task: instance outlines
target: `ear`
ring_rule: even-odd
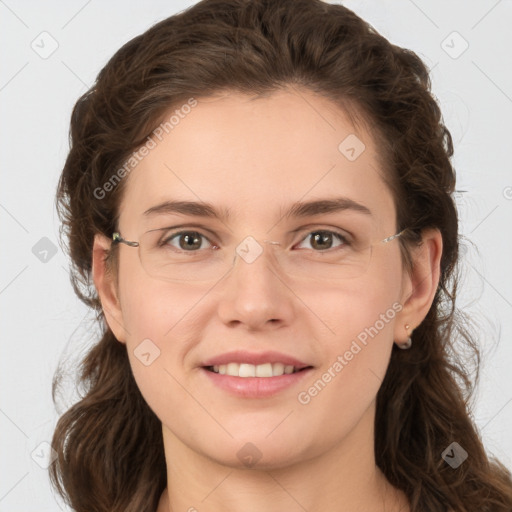
[[[405,342],[412,332],[425,318],[432,304],[438,287],[440,275],[440,264],[442,252],[442,236],[439,230],[430,228],[422,231],[422,243],[411,251],[412,269],[409,273],[404,269],[401,303],[403,307],[395,323],[394,342],[401,344]],[[407,331],[405,324],[410,326]]]
[[[109,270],[106,262],[106,258],[109,252],[111,246],[111,242],[108,238],[101,234],[96,234],[93,247],[92,261],[93,281],[99,296],[104,314],[109,327],[118,341],[126,343],[126,332],[124,325],[121,307],[118,296],[118,292],[115,273],[116,269]]]

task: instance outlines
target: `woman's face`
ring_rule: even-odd
[[[336,105],[304,89],[276,92],[259,100],[234,92],[207,98],[196,98],[199,102],[154,138],[156,142],[130,173],[120,210],[119,231],[124,239],[138,241],[146,231],[178,225],[189,234],[175,237],[151,260],[160,275],[174,275],[174,282],[154,277],[141,264],[137,248],[121,244],[118,249],[118,316],[106,315],[118,340],[126,343],[131,366],[142,395],[163,424],[164,440],[220,463],[235,466],[280,467],[326,453],[341,442],[373,428],[375,398],[387,368],[394,339],[403,339],[405,334],[400,311],[408,288],[397,239],[362,250],[365,241],[375,243],[396,233],[394,198],[384,183],[377,149],[368,133],[356,129]],[[150,209],[169,201],[207,203],[221,213],[229,210],[229,217],[213,218],[161,209],[145,214]],[[293,204],[342,198],[354,202],[334,211],[307,209],[302,216],[285,215]],[[228,261],[224,275],[213,280],[179,281],[184,277],[209,275],[204,266],[218,269]],[[348,235],[359,251],[347,248],[342,239],[317,230],[328,230]],[[272,370],[277,376],[236,377],[234,373],[266,375]],[[279,376],[290,365],[307,369]],[[176,249],[195,253],[191,263],[189,254],[168,253]],[[225,363],[228,374],[211,372]],[[329,278],[329,262],[338,262]]]

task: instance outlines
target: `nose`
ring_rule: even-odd
[[[291,322],[293,311],[292,299],[293,294],[284,282],[277,265],[272,264],[275,260],[272,248],[280,244],[266,239],[258,243],[253,237],[247,237],[237,248],[232,268],[225,278],[218,310],[219,315],[225,323],[240,323],[245,324],[252,329],[260,328],[268,323],[275,325]]]

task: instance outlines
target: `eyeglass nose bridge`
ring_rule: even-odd
[[[257,260],[265,250],[265,247],[262,246],[261,242],[270,244],[274,246],[279,246],[282,244],[280,242],[269,240],[265,240],[257,241],[253,236],[248,236],[235,248],[235,254],[233,260],[233,267],[237,259],[237,256],[241,259],[247,264],[251,264]]]

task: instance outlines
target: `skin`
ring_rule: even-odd
[[[424,231],[422,247],[413,250],[413,268],[409,274],[403,267],[397,239],[374,249],[367,273],[342,283],[288,277],[269,264],[264,254],[249,265],[240,259],[232,272],[212,286],[170,283],[150,277],[141,266],[138,249],[120,245],[117,282],[105,272],[103,259],[111,241],[98,233],[93,250],[93,275],[107,321],[119,342],[126,344],[134,376],[143,396],[162,423],[168,482],[156,512],[197,510],[220,511],[409,511],[406,497],[389,484],[375,464],[374,445],[375,399],[388,365],[393,343],[403,343],[429,312],[438,283],[442,241],[438,230]],[[220,234],[218,238],[234,249],[246,236],[289,243],[286,247],[295,247],[307,235],[286,239],[286,234],[300,226],[335,227],[347,214],[334,213],[305,219],[281,218],[280,210],[295,202],[343,195],[367,206],[374,215],[350,214],[356,225],[373,231],[377,241],[396,233],[394,200],[382,178],[377,149],[371,135],[361,127],[356,129],[338,106],[306,89],[284,89],[259,99],[233,91],[198,100],[198,104],[130,173],[120,208],[119,231],[126,240],[135,240],[157,224],[198,222]],[[234,397],[212,385],[198,366],[204,359],[236,349],[253,351],[277,350],[315,366],[309,379],[270,398],[254,399]],[[372,325],[396,302],[404,307],[306,406],[298,402],[297,395],[317,381],[365,328]],[[144,210],[170,198],[206,202],[233,210],[229,222],[176,215],[150,221],[143,217]],[[350,134],[355,134],[367,147],[355,161],[349,161],[337,147]],[[159,348],[160,356],[147,367],[134,356],[135,348],[147,337]],[[263,454],[255,466],[246,467],[236,454],[249,441]]]

